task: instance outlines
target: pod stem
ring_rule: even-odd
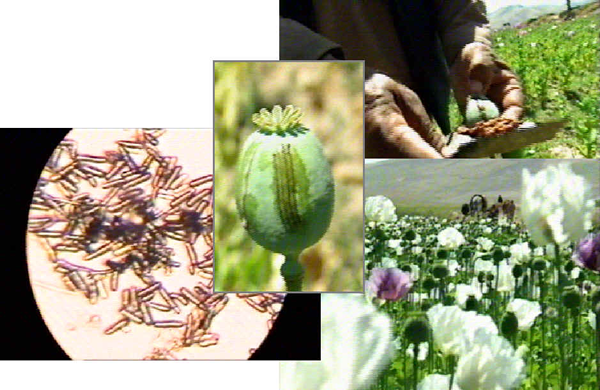
[[[280,272],[285,281],[287,291],[302,291],[302,281],[304,274],[304,270],[302,266],[299,262],[299,254],[289,254],[285,255],[285,261],[281,267]]]

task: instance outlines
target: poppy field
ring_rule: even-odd
[[[537,172],[523,171],[522,197],[515,213],[485,213],[485,208],[463,209],[462,215],[451,218],[417,215],[397,215],[396,206],[384,196],[374,196],[366,199],[365,255],[367,299],[377,311],[390,319],[395,355],[373,383],[370,389],[452,389],[456,390],[497,389],[597,389],[600,383],[597,361],[600,357],[600,336],[597,312],[600,308],[600,227],[597,220],[598,200],[588,191],[583,177],[574,174],[567,165],[556,165]]]
[[[557,15],[547,15],[520,25],[499,30],[493,33],[493,48],[498,58],[507,63],[520,78],[525,92],[525,120],[540,122],[567,119],[566,127],[552,140],[531,146],[512,156],[530,158],[598,158],[600,151],[598,147],[599,107],[600,97],[598,63],[598,2],[593,2],[574,11],[572,19]],[[455,126],[463,122],[457,107],[454,103],[451,108],[451,120]]]

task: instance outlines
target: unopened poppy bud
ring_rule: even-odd
[[[486,273],[484,271],[480,271],[477,277],[478,282],[480,283],[484,283],[486,279]]]
[[[437,264],[435,265],[434,265],[432,273],[434,277],[438,279],[442,279],[448,276],[449,275],[449,271],[447,267],[443,264]]]
[[[423,282],[423,288],[427,291],[429,291],[436,287],[436,281],[431,277],[427,277]]]
[[[492,256],[495,265],[496,265],[505,258],[503,249],[497,248],[496,248],[493,253]]]
[[[404,238],[405,240],[410,241],[414,240],[416,237],[416,233],[412,230],[410,230],[405,233]]]
[[[564,289],[563,293],[561,295],[564,306],[571,309],[575,309],[579,307],[581,303],[581,295],[578,288],[575,286],[569,287]]]
[[[515,264],[512,270],[512,273],[515,278],[520,278],[523,274],[523,267],[519,264]]]
[[[429,338],[429,325],[426,319],[422,317],[418,317],[416,318],[408,319],[405,326],[404,331],[404,335],[407,340],[411,343],[418,345],[423,342],[427,342]]]
[[[546,269],[546,261],[542,259],[535,259],[532,264],[532,268],[537,271],[542,271]]]
[[[513,312],[506,312],[503,316],[501,322],[501,326],[500,326],[502,334],[510,338],[511,336],[515,335],[518,331],[518,320],[516,316]]]
[[[474,296],[470,295],[467,299],[465,303],[465,310],[468,311],[476,311],[478,310],[478,306],[479,304],[477,300]]]

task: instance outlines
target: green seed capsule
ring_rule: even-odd
[[[320,142],[308,129],[301,125],[301,110],[288,105],[284,110],[278,105],[270,112],[264,108],[252,118],[258,129],[248,137],[243,147],[237,170],[236,197],[237,210],[245,228],[256,243],[271,251],[288,255],[297,255],[304,249],[316,243],[327,231],[332,217],[334,204],[334,182],[330,166],[325,156]]]
[[[498,109],[496,105],[490,100],[483,96],[475,95],[468,98],[466,110],[466,125],[470,127],[481,121],[486,121],[498,117],[500,114]]]

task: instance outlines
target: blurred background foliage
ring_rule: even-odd
[[[320,139],[331,164],[336,186],[335,209],[331,225],[327,233],[317,244],[303,252],[300,260],[306,270],[303,291],[363,291],[363,285],[363,81],[363,64],[358,62],[222,62],[215,65],[215,291],[284,291],[284,284],[279,272],[284,257],[267,251],[255,243],[243,228],[236,211],[234,186],[236,163],[244,141],[255,128],[251,121],[251,115],[264,107],[270,109],[277,104],[284,106],[290,104],[301,108],[304,114],[302,122]]]

